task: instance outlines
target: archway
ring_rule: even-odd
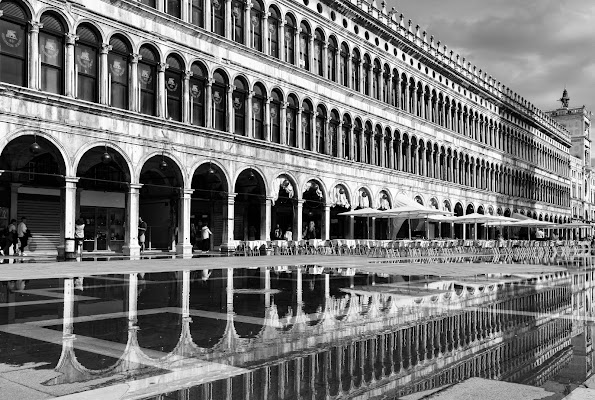
[[[12,218],[18,221],[23,217],[27,217],[27,226],[34,234],[27,248],[27,253],[35,254],[50,253],[55,254],[57,248],[60,244],[61,233],[64,229],[64,199],[60,189],[65,186],[66,165],[60,152],[54,144],[43,137],[32,135],[21,136],[7,143],[0,155],[0,167],[2,171],[0,175],[0,228],[8,226]]]
[[[484,224],[482,223],[478,223],[475,225],[477,228],[477,239],[484,239],[484,235],[487,230],[486,229]],[[485,211],[483,206],[479,206],[477,210],[477,213],[482,215],[485,214]]]
[[[234,210],[234,239],[239,240],[266,240],[267,236],[267,231],[270,227],[267,228],[265,219],[266,215],[265,208],[266,203],[265,184],[261,175],[255,169],[249,168],[240,173],[235,184],[235,193],[236,193]]]
[[[472,239],[474,238],[475,230],[475,224],[474,224],[469,223],[465,224],[465,238],[468,239]],[[469,204],[466,209],[465,215],[468,215],[474,213],[475,211],[473,204]]]
[[[354,239],[370,239],[372,234],[370,224],[369,218],[355,218],[354,225]],[[356,194],[356,198],[354,200],[354,206],[356,210],[358,209],[371,208],[371,202],[372,204],[371,196],[368,190],[364,188],[360,188]]]
[[[221,245],[225,239],[223,234],[226,227],[225,220],[227,216],[228,192],[229,185],[225,174],[221,167],[210,162],[207,162],[199,166],[194,173],[192,179],[191,188],[194,190],[191,196],[191,209],[190,216],[191,232],[193,225],[196,232],[194,245],[203,249],[213,249]],[[210,244],[200,243],[201,237],[200,231],[205,223],[213,233],[210,238]]]
[[[297,204],[297,194],[296,187],[293,181],[288,175],[282,174],[277,177],[273,182],[273,202],[271,216],[271,227],[272,225],[271,239],[278,239],[274,234],[278,224],[282,237],[288,230],[292,230],[292,238],[297,239],[297,234],[295,223],[295,208]]]
[[[463,237],[463,224],[454,224],[454,228],[455,238],[460,239],[464,238]],[[458,217],[463,216],[464,212],[463,207],[461,203],[456,203],[454,209],[454,215]]]
[[[452,237],[453,233],[453,224],[449,223],[442,223],[441,225],[441,229],[440,236],[444,238],[448,238]],[[450,203],[448,200],[444,200],[443,205],[443,210],[445,211],[452,212],[452,208]]]
[[[331,205],[330,212],[330,239],[348,238],[351,237],[350,226],[350,217],[337,215],[339,214],[351,210],[351,204],[348,190],[344,185],[338,184],[330,191],[330,201]]]
[[[375,234],[374,238],[378,240],[386,240],[391,237],[390,226],[391,228],[390,220],[387,218],[375,218]],[[379,198],[377,208],[379,210],[387,210],[392,208],[390,197],[387,191],[383,190],[379,192]]]
[[[177,230],[181,216],[180,209],[180,197],[184,184],[182,174],[179,167],[171,158],[163,154],[153,156],[146,161],[141,170],[139,180],[142,185],[139,198],[139,215],[147,223],[146,240],[146,249],[174,250],[177,242]],[[195,243],[192,239],[195,233],[191,232],[191,242]]]
[[[313,222],[315,226],[315,235],[319,240],[322,236],[322,232],[324,217],[324,213],[325,197],[322,191],[322,185],[316,180],[313,179],[308,181],[304,187],[302,197],[304,201],[302,213],[302,225],[301,230],[304,234],[306,229],[310,224],[310,222]]]
[[[78,183],[80,211],[76,213],[85,221],[85,239],[83,243],[83,250],[90,251],[113,251],[120,252],[126,244],[126,229],[128,218],[137,218],[136,214],[129,216],[128,208],[130,200],[126,195],[131,181],[131,176],[127,161],[118,151],[108,146],[96,146],[86,151],[79,161],[77,168],[77,175],[80,179]]]

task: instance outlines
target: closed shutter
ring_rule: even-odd
[[[18,199],[17,211],[18,215],[17,221],[18,223],[23,216],[27,218],[27,226],[30,230],[33,236],[29,240],[28,246],[25,251],[30,254],[57,254],[57,247],[60,241],[60,230],[61,220],[60,197],[56,196],[46,196],[26,194],[19,194]]]

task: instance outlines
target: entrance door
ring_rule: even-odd
[[[85,238],[83,248],[86,251],[121,251],[124,240],[124,230],[123,226],[124,216],[124,210],[115,208],[91,207],[81,207],[81,216],[85,222]]]

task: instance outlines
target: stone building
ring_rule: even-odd
[[[429,206],[453,211],[457,215],[473,212],[509,215],[514,212],[562,223],[570,217],[570,150],[572,146],[570,132],[525,99],[443,45],[398,14],[374,2],[313,0],[294,1],[187,0],[95,1],[3,0],[0,4],[0,170],[0,216],[6,219],[27,216],[34,234],[32,253],[64,247],[73,235],[75,219],[80,216],[86,221],[84,249],[138,254],[137,227],[139,214],[148,222],[150,246],[191,253],[191,229],[207,222],[213,232],[211,247],[229,248],[239,239],[267,240],[278,223],[283,231],[292,227],[294,239],[300,239],[304,225],[314,220],[318,238],[386,238],[399,233],[390,230],[386,222],[339,216],[341,212],[360,207],[389,208],[400,193]],[[462,237],[462,227],[442,234]]]

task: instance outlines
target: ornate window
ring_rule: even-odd
[[[142,46],[140,49],[140,54],[142,58],[138,63],[138,76],[140,91],[140,112],[149,115],[156,115],[156,103],[157,99],[156,92],[156,72],[158,61],[159,60],[156,52],[147,46]]]
[[[340,82],[344,87],[349,87],[348,65],[349,61],[349,50],[346,43],[342,43],[341,47],[340,58]]]
[[[279,58],[279,28],[281,20],[278,12],[275,7],[269,7],[268,30],[268,52],[272,57]]]
[[[181,59],[175,55],[170,55],[167,59],[168,68],[165,72],[165,88],[167,95],[167,114],[168,118],[178,121],[182,121],[183,107],[182,108],[183,100],[182,92],[183,85],[184,65]]]
[[[339,120],[339,116],[337,110],[332,110],[330,122],[329,126],[330,132],[329,131],[330,149],[330,154],[335,157],[339,156],[338,155],[338,138]]]
[[[98,50],[100,42],[98,36],[90,26],[86,25],[81,25],[77,30],[78,40],[75,47],[75,66],[76,88],[77,98],[88,101],[94,102],[98,101]]]
[[[362,146],[361,148],[363,130],[361,121],[359,119],[355,119],[354,134],[354,155],[355,161],[363,162],[362,151]]]
[[[244,10],[245,4],[243,0],[234,0],[232,4],[232,8],[231,15],[232,19],[233,35],[232,39],[238,43],[244,44]]]
[[[313,64],[314,62],[314,73],[320,76],[324,76],[323,63],[323,56],[324,36],[320,30],[316,29],[315,33],[314,42],[314,50],[313,55],[314,59]]]
[[[226,131],[226,116],[227,110],[226,105],[227,103],[226,96],[228,81],[225,75],[221,71],[216,71],[213,75],[214,81],[212,87],[212,103],[214,123],[213,122],[214,129],[221,131]]]
[[[191,23],[200,27],[204,27],[204,11],[203,0],[192,0],[191,7]]]
[[[108,80],[109,84],[108,91],[110,106],[123,109],[129,109],[129,69],[128,64],[131,51],[127,42],[120,35],[115,35],[110,40],[110,44],[113,48],[108,55]]]
[[[350,136],[350,132],[352,128],[351,124],[351,120],[348,114],[343,115],[342,135],[343,151],[343,155],[345,159],[349,159],[351,145],[350,140],[351,140]]]
[[[284,51],[285,61],[291,64],[295,64],[295,39],[296,25],[294,20],[292,16],[288,14],[285,18],[284,37]]]
[[[351,86],[353,90],[360,92],[360,67],[361,63],[360,54],[358,50],[354,48],[351,61],[352,63],[352,74],[351,81],[352,79]]]
[[[303,142],[303,148],[306,150],[312,150],[311,142],[312,134],[312,124],[311,124],[313,109],[308,101],[304,101],[303,104],[302,119],[301,123]]]
[[[266,93],[260,84],[256,84],[254,87],[254,94],[252,100],[252,105],[253,135],[255,139],[265,140],[265,127],[264,123],[265,107],[265,99]]]
[[[363,74],[364,74],[363,79],[363,92],[364,94],[369,96],[371,95],[370,90],[370,83],[372,71],[372,66],[371,61],[367,53],[364,55]]]
[[[337,82],[336,65],[338,48],[337,47],[337,43],[334,37],[330,37],[329,40],[327,52],[327,78],[334,82]]]
[[[232,100],[234,117],[234,134],[246,136],[246,104],[248,92],[248,87],[246,83],[240,78],[236,78],[234,82],[234,88],[232,96]]]
[[[290,95],[288,98],[288,103],[286,113],[286,123],[287,141],[287,145],[293,147],[297,147],[297,137],[296,132],[298,120],[297,119],[298,102],[294,95]]]
[[[250,10],[250,35],[251,47],[259,51],[263,51],[262,29],[263,13],[263,7],[260,2],[256,0],[252,2],[252,7]]]
[[[211,9],[212,27],[212,31],[216,34],[221,36],[225,36],[225,2],[222,0],[205,0],[207,1],[211,1]]]
[[[177,18],[181,18],[181,1],[179,0],[167,0],[165,6],[166,4],[166,13]]]
[[[304,69],[310,71],[309,57],[310,51],[310,29],[308,25],[303,21],[300,26],[301,30],[300,35],[300,42],[299,46],[300,58],[300,62],[299,66]]]
[[[192,75],[189,82],[189,90],[191,117],[190,119],[192,124],[199,126],[205,126],[205,92],[206,74],[202,66],[195,62],[191,67]]]
[[[315,140],[316,146],[316,152],[323,154],[327,153],[326,152],[326,122],[327,118],[326,111],[323,106],[318,106],[316,114],[316,136]]]
[[[373,84],[372,95],[373,97],[379,100],[381,100],[381,90],[382,88],[381,83],[381,79],[380,79],[382,72],[382,68],[380,63],[377,58],[374,62],[374,64],[372,72],[372,81],[373,79],[372,86]]]
[[[381,166],[381,160],[382,140],[383,140],[382,135],[382,130],[380,126],[378,125],[377,124],[375,129],[374,136],[374,165]]]
[[[275,143],[281,143],[280,138],[280,124],[281,120],[280,116],[281,112],[281,105],[282,97],[278,90],[273,90],[271,99],[270,108],[270,113],[271,135],[271,141]]]
[[[39,36],[39,52],[41,69],[40,72],[40,89],[44,91],[59,94],[64,94],[64,42],[65,30],[64,25],[58,17],[50,13],[43,14],[40,21],[43,26],[40,31]]]

